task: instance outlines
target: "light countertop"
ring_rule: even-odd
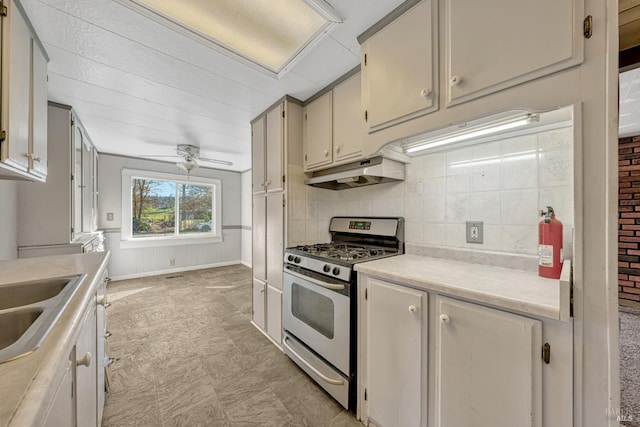
[[[100,278],[98,273],[107,265],[110,256],[109,252],[54,256],[0,261],[0,285],[70,275],[87,273],[87,276],[40,347],[32,353],[9,362],[0,364],[0,426],[39,426],[43,423],[48,407],[63,376],[63,367],[69,356],[80,331],[78,327],[87,308],[93,297]]]
[[[538,273],[479,264],[474,264],[438,258],[407,254],[356,264],[355,270],[360,273],[423,290],[466,299],[528,314],[557,320],[568,321],[570,316],[570,261],[565,261],[561,280],[538,277]]]

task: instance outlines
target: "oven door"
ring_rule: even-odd
[[[349,283],[317,278],[320,275],[309,276],[300,271],[287,266],[284,271],[283,319],[284,329],[294,336],[347,376],[350,376],[350,310]]]

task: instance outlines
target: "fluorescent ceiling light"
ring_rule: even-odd
[[[414,153],[447,145],[459,143],[513,129],[527,125],[539,119],[537,114],[526,113],[469,127],[462,130],[453,131],[429,138],[422,138],[416,141],[407,142],[403,144],[403,151],[408,154]]]
[[[277,75],[287,70],[299,57],[328,33],[330,27],[343,21],[330,6],[323,0],[174,0],[116,0],[121,3],[140,11],[165,25],[169,24],[191,36],[213,43],[215,47],[264,71]]]

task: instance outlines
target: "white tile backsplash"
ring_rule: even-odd
[[[411,163],[406,165],[406,180],[402,182],[383,184],[338,191],[319,189],[306,186],[306,190],[294,184],[294,219],[290,224],[290,237],[306,239],[306,244],[330,239],[327,233],[330,217],[340,215],[399,216],[405,217],[405,241],[412,244],[462,248],[478,251],[497,251],[506,253],[535,255],[537,251],[537,228],[539,210],[549,205],[553,206],[558,218],[569,231],[573,225],[573,148],[571,127],[490,142],[465,148],[429,154],[413,158]],[[484,221],[484,244],[466,243],[465,221]],[[571,243],[571,232],[566,232],[565,246]],[[296,200],[300,193],[305,193],[305,201]],[[300,206],[304,206],[304,221],[300,216]]]

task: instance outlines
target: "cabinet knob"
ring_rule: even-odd
[[[41,162],[41,158],[39,157],[34,157],[32,158],[34,162]]]
[[[450,321],[450,320],[449,316],[445,314],[441,314],[439,317],[441,321],[441,322],[445,323],[449,323]]]
[[[418,309],[415,305],[411,305],[408,307],[408,311],[412,313],[416,313],[418,310]]]
[[[337,153],[335,154],[339,153],[341,148],[339,147],[341,146],[336,146],[334,149],[334,151]]]
[[[104,335],[104,338],[107,339],[111,337],[112,335],[113,334],[109,331],[106,331]]]
[[[431,90],[424,88],[426,89],[422,89],[420,93],[420,96],[426,99],[431,97],[432,92],[431,91]]]
[[[97,297],[96,301],[98,305],[102,305],[104,306],[106,302],[106,295],[101,295]]]
[[[90,366],[92,357],[90,352],[86,352],[81,358],[77,359],[76,364],[78,366],[86,366],[86,367]]]
[[[263,287],[261,290],[260,288],[260,293],[264,293],[265,291],[265,290]]]
[[[269,186],[271,183],[270,181],[265,181],[263,185],[265,187]]]
[[[323,150],[323,155],[326,157],[328,157],[329,153],[329,151],[327,150]]]
[[[450,84],[452,87],[457,86],[461,83],[462,79],[461,77],[457,76],[452,76],[450,80]]]

